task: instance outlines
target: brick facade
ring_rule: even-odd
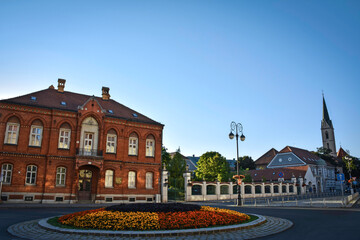
[[[114,101],[109,99],[62,92],[60,88],[56,90],[51,87],[49,89],[12,99],[0,101],[0,164],[4,173],[4,165],[8,164],[12,165],[10,180],[4,180],[2,188],[2,199],[11,202],[19,202],[28,201],[48,203],[53,202],[76,202],[80,200],[85,200],[95,202],[104,202],[155,201],[155,196],[161,193],[161,153],[163,125],[152,120]],[[90,119],[97,130],[91,135],[97,139],[91,139],[92,152],[81,151],[87,146],[85,142],[84,122]],[[59,148],[59,135],[61,126],[69,126],[70,132],[70,141],[68,150]],[[6,135],[8,131],[7,124],[15,119],[18,123],[19,129],[16,142],[9,144]],[[30,141],[32,128],[34,124],[42,125],[41,146],[30,146]],[[137,146],[137,156],[129,155],[129,138],[133,133],[138,137]],[[116,150],[112,153],[107,153],[107,136],[110,132],[116,136]],[[146,156],[146,144],[148,137],[154,139],[154,156]],[[36,175],[34,184],[27,184],[31,175],[27,175],[28,167],[32,165],[37,167]],[[60,178],[56,173],[59,167],[65,168],[65,184],[57,184]],[[105,188],[105,170],[113,170],[112,182],[108,180],[111,186]],[[128,180],[129,171],[135,172],[135,188],[129,188]],[[91,180],[85,180],[79,174],[81,170],[91,171]],[[152,180],[146,188],[146,173],[152,173]],[[60,104],[61,99],[65,100],[68,107],[63,109],[54,104]],[[36,101],[28,103],[26,99],[30,98],[36,94]],[[80,185],[85,181],[87,188],[83,193]],[[84,192],[89,193],[88,198],[82,198]],[[112,108],[116,109],[113,117],[110,113]],[[132,113],[135,119],[130,118]]]

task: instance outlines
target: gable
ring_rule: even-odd
[[[294,154],[291,152],[287,152],[289,153],[280,153],[275,156],[272,160],[267,167],[268,168],[278,168],[283,167],[298,166],[302,166],[307,164],[300,159]]]

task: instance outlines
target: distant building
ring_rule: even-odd
[[[102,97],[98,97],[65,91],[65,79],[58,79],[58,90],[51,86],[47,89],[0,101],[0,164],[4,178],[1,197],[3,201],[16,202],[32,201],[45,203],[60,202],[72,203],[80,201],[97,202],[152,202],[161,194],[161,153],[163,125],[115,101],[110,99],[109,88],[102,87]]]
[[[251,170],[247,172],[251,177],[253,182],[277,182],[292,183],[295,181],[299,187],[303,187],[299,185],[305,184],[307,187],[306,191],[309,191],[313,184],[311,184],[316,182],[316,178],[313,173],[309,164],[304,166],[289,167],[281,168],[275,168],[269,169],[271,168],[256,170]],[[301,192],[299,188],[297,192]]]
[[[256,160],[255,163],[256,169],[265,169],[270,162],[276,155],[279,152],[275,149],[273,148],[271,149]]]

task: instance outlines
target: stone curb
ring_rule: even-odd
[[[264,216],[255,214],[250,214],[258,217],[258,219],[248,223],[220,227],[204,228],[195,229],[173,230],[146,231],[122,231],[100,230],[85,230],[69,229],[57,227],[46,222],[53,217],[42,219],[37,223],[41,228],[55,232],[86,235],[105,236],[111,236],[134,237],[153,237],[176,236],[196,235],[205,234],[212,234],[222,232],[232,231],[252,228],[261,225],[267,221]]]

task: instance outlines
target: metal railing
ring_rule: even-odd
[[[102,157],[103,156],[103,152],[102,150],[92,149],[81,148],[77,148],[76,151],[76,155],[81,156],[99,157]]]

